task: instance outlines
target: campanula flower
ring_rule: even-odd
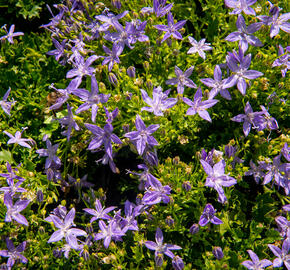
[[[183,20],[178,22],[174,24],[174,21],[173,16],[171,12],[169,12],[167,16],[167,19],[168,25],[155,25],[154,27],[159,30],[165,32],[166,32],[161,42],[163,42],[170,37],[181,40],[182,39],[182,35],[177,31],[179,30],[183,27],[186,22],[186,20]]]
[[[158,143],[155,138],[151,136],[159,127],[159,125],[155,124],[156,125],[151,125],[147,127],[139,115],[137,115],[136,118],[135,125],[137,129],[137,131],[132,131],[125,134],[124,136],[130,139],[136,147],[139,154],[140,156],[144,153],[146,146],[154,146],[158,145]]]
[[[273,62],[272,67],[280,66],[282,67],[281,72],[283,77],[285,77],[288,69],[290,69],[290,54],[286,49],[284,53],[284,48],[280,45],[279,44],[278,55],[280,57]]]
[[[8,144],[18,144],[24,147],[31,149],[31,147],[27,142],[33,143],[33,141],[34,140],[30,139],[21,138],[23,131],[27,128],[22,128],[24,129],[20,132],[21,131],[16,131],[15,135],[14,136],[8,132],[7,131],[3,131],[6,135],[10,137],[10,138],[7,143]]]
[[[17,260],[20,260],[20,262],[26,264],[28,261],[26,257],[25,257],[21,254],[25,249],[26,245],[26,241],[23,242],[15,248],[15,247],[12,241],[8,238],[6,238],[6,242],[7,250],[0,250],[0,256],[4,257],[8,257],[8,262],[7,260],[6,267],[7,265],[8,269],[12,269],[13,266]]]
[[[11,89],[10,86],[9,88],[5,94],[4,95],[2,100],[0,100],[0,105],[3,110],[6,114],[10,116],[11,109],[12,107],[15,103],[15,102],[12,98],[12,101],[7,101],[7,99],[10,93]]]
[[[282,245],[282,249],[281,249],[274,245],[270,244],[268,244],[268,246],[273,253],[277,258],[275,258],[273,262],[273,266],[274,268],[278,267],[282,267],[283,263],[288,270],[290,269],[290,253],[289,255],[290,247],[290,239],[285,239]]]
[[[153,89],[153,99],[150,98],[145,90],[141,89],[141,92],[143,100],[150,106],[148,107],[143,107],[142,106],[141,111],[147,111],[152,112],[157,116],[163,116],[163,111],[172,107],[177,103],[177,99],[175,98],[167,98],[170,91],[171,90],[168,90],[164,92],[162,92],[162,88],[159,86]]]
[[[205,43],[206,39],[202,39],[199,41],[198,42],[193,38],[189,36],[188,38],[190,43],[191,43],[192,47],[187,51],[187,54],[191,54],[198,53],[201,58],[206,59],[206,54],[203,52],[206,51],[212,50],[212,47],[208,46],[212,44],[208,43]]]
[[[254,4],[257,0],[225,0],[225,5],[229,8],[233,8],[235,9],[228,14],[239,14],[242,12],[243,12],[248,15],[251,15],[256,16],[255,10],[253,8],[249,7]]]
[[[176,77],[168,80],[165,83],[168,85],[176,85],[177,83],[177,91],[179,94],[183,94],[184,90],[185,85],[186,86],[190,88],[197,88],[196,84],[188,77],[191,75],[194,68],[194,66],[192,66],[189,68],[183,73],[183,71],[177,66],[175,66],[175,73]]]
[[[200,218],[199,223],[200,226],[205,226],[210,222],[216,225],[219,225],[223,223],[220,219],[215,216],[216,211],[212,205],[211,204],[207,204],[204,209],[203,213]]]
[[[194,100],[192,101],[184,96],[183,100],[186,104],[190,106],[191,107],[187,110],[186,115],[194,115],[197,113],[198,113],[200,117],[207,121],[211,122],[212,121],[210,116],[208,112],[205,110],[215,105],[215,104],[219,101],[215,99],[211,99],[204,101],[202,101],[202,92],[201,88],[198,88],[194,96]]]
[[[85,208],[86,209],[82,209],[89,214],[93,216],[90,221],[90,223],[94,222],[95,220],[102,219],[110,220],[112,218],[107,214],[110,212],[116,208],[117,207],[112,207],[112,206],[107,208],[103,207],[101,203],[97,198],[95,201],[95,209]]]
[[[267,267],[273,264],[272,263],[272,262],[266,259],[264,259],[260,261],[257,255],[251,250],[247,250],[247,251],[250,256],[252,261],[247,260],[243,262],[242,261],[242,265],[251,270],[258,269],[258,270],[262,270]]]
[[[9,43],[13,44],[14,43],[13,39],[14,37],[24,35],[24,33],[22,32],[14,32],[15,27],[14,23],[13,26],[12,24],[10,28],[8,33],[8,30],[7,32],[6,25],[3,27],[7,33],[7,34],[1,37],[0,36],[0,40],[4,40],[7,39]]]
[[[160,228],[157,228],[156,232],[155,237],[156,242],[151,241],[147,241],[146,240],[145,245],[148,249],[156,251],[155,252],[155,258],[156,266],[161,266],[163,263],[163,253],[172,259],[174,258],[174,255],[171,250],[180,250],[181,248],[180,246],[169,244],[164,244],[163,241],[163,234]],[[159,258],[160,260],[157,259]]]

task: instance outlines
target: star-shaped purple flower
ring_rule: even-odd
[[[272,265],[272,262],[266,259],[264,259],[260,261],[257,255],[251,250],[247,250],[247,251],[250,256],[252,261],[248,260],[247,260],[243,262],[242,261],[242,265],[251,270],[257,269],[259,270],[263,270],[264,268],[269,266]]]
[[[91,91],[89,91],[85,89],[77,89],[73,91],[73,94],[79,97],[83,103],[76,111],[76,115],[91,108],[92,113],[91,117],[91,121],[95,123],[98,110],[100,102],[102,104],[107,102],[110,96],[110,94],[99,94],[98,85],[97,81],[95,77],[96,76],[91,76]]]
[[[241,15],[239,15],[237,20],[236,22],[236,26],[238,30],[237,32],[230,33],[224,40],[232,42],[239,41],[239,45],[242,49],[244,53],[248,48],[248,44],[249,44],[256,47],[262,47],[263,45],[261,41],[256,37],[252,34],[256,32],[261,28],[262,24],[263,23],[254,23],[250,25],[247,27],[245,23],[244,17]]]
[[[191,54],[198,53],[201,58],[206,59],[206,54],[203,52],[206,51],[212,50],[212,47],[208,46],[212,44],[208,43],[205,43],[206,39],[202,39],[199,41],[198,42],[193,38],[189,36],[188,38],[190,43],[191,43],[192,47],[187,51],[187,54]]]
[[[194,101],[192,101],[184,96],[183,100],[186,104],[190,106],[191,107],[187,110],[186,115],[194,115],[197,113],[198,113],[200,117],[207,121],[211,122],[212,121],[210,116],[208,112],[205,110],[215,105],[218,101],[219,100],[212,99],[204,101],[202,101],[202,92],[201,88],[198,88],[194,96]]]
[[[153,92],[153,99],[150,98],[145,90],[141,89],[141,92],[143,100],[150,106],[148,107],[143,107],[142,106],[141,111],[147,111],[152,112],[157,116],[163,116],[163,111],[172,107],[177,103],[177,99],[175,98],[167,98],[170,91],[170,89],[162,93],[162,89],[159,85],[158,87],[154,87]]]
[[[270,244],[268,244],[268,246],[273,253],[277,258],[275,258],[273,262],[273,266],[274,268],[278,267],[282,267],[283,263],[285,265],[288,270],[290,269],[290,253],[289,255],[290,247],[290,239],[288,238],[286,239],[285,239],[282,245],[282,249],[281,249],[274,245]]]
[[[228,14],[239,14],[242,12],[243,12],[248,15],[251,15],[256,16],[255,10],[253,8],[249,7],[254,4],[257,0],[225,0],[225,5],[229,8],[233,8],[235,9]]]
[[[245,108],[244,107],[245,114],[240,114],[232,118],[231,120],[237,122],[243,122],[243,131],[246,137],[247,136],[248,136],[252,126],[252,124],[254,128],[257,128],[258,120],[258,119],[262,114],[262,112],[253,112],[252,108],[249,102],[247,102]]]
[[[207,204],[204,209],[203,213],[200,218],[199,223],[200,226],[205,226],[210,222],[216,225],[219,225],[223,223],[220,219],[215,216],[216,211],[212,205],[211,204]]]
[[[188,77],[191,75],[194,68],[194,66],[192,66],[189,68],[183,73],[183,72],[179,67],[175,66],[175,71],[176,77],[168,80],[165,83],[169,85],[176,85],[177,83],[177,91],[179,94],[183,94],[184,90],[184,86],[186,86],[190,88],[197,88],[196,84]]]
[[[98,199],[96,199],[95,204],[95,209],[85,208],[86,209],[82,209],[89,214],[93,216],[90,221],[90,223],[94,222],[96,220],[100,219],[104,219],[108,220],[113,219],[107,214],[110,212],[116,208],[117,207],[112,207],[112,206],[107,208],[103,207],[101,203]]]
[[[59,230],[55,231],[47,242],[49,243],[56,242],[60,241],[64,237],[66,241],[70,246],[71,248],[76,249],[78,248],[78,242],[77,236],[86,236],[87,234],[86,232],[80,229],[75,228],[71,228],[76,225],[73,223],[75,216],[75,210],[73,207],[67,214],[64,218],[63,220],[60,218],[54,215],[50,215],[51,219],[54,224]]]
[[[14,24],[12,25],[11,26],[8,33],[8,31],[7,30],[5,25],[4,29],[6,30],[7,34],[1,37],[0,36],[0,40],[4,40],[7,39],[9,43],[13,44],[14,43],[13,39],[14,37],[24,35],[24,33],[22,32],[14,32],[15,26]]]
[[[200,79],[202,83],[206,85],[207,86],[212,88],[209,94],[209,99],[213,99],[214,97],[220,93],[220,95],[224,98],[228,100],[231,100],[231,96],[229,92],[226,88],[225,83],[228,80],[226,79],[222,79],[222,74],[221,69],[219,65],[216,65],[214,71],[214,79],[208,78]]]
[[[177,31],[179,30],[183,27],[186,22],[186,20],[179,21],[175,25],[174,22],[173,16],[171,12],[169,12],[167,16],[167,19],[168,25],[155,25],[154,27],[157,29],[161,31],[166,32],[161,42],[163,42],[170,37],[181,40],[182,39],[182,35]]]
[[[20,132],[21,131],[16,131],[15,135],[14,136],[8,132],[7,131],[3,131],[6,135],[10,137],[10,138],[7,143],[8,144],[18,144],[22,146],[30,149],[32,147],[26,142],[30,142],[33,143],[33,140],[31,139],[27,139],[21,138],[23,131],[27,128],[22,128],[24,129]]]
[[[150,134],[152,134],[159,128],[159,124],[151,125],[147,127],[139,115],[137,115],[136,118],[135,125],[137,129],[137,131],[132,131],[125,134],[124,136],[130,139],[135,145],[140,156],[144,153],[146,146],[150,146],[149,147],[158,145],[158,143],[155,138]]]
[[[225,168],[226,164],[224,160],[222,160],[217,163],[212,167],[205,161],[204,160],[200,160],[205,172],[207,173],[207,176],[205,186],[211,187],[215,189],[218,192],[219,196],[218,201],[222,203],[225,203],[227,199],[224,193],[223,186],[225,187],[229,187],[236,184],[237,183],[236,179],[225,174]]]
[[[244,52],[240,46],[238,55],[235,49],[232,54],[230,51],[226,57],[227,64],[229,68],[234,74],[235,75],[230,76],[225,84],[226,87],[231,87],[237,84],[238,89],[241,93],[243,95],[247,94],[246,93],[247,86],[246,79],[250,80],[255,79],[263,75],[263,73],[255,70],[248,70],[249,67],[251,63],[251,54],[244,56]]]
[[[182,249],[181,247],[176,245],[170,244],[164,244],[163,241],[163,234],[160,228],[158,228],[156,229],[155,238],[156,242],[151,241],[147,241],[146,240],[145,245],[148,249],[156,251],[155,252],[155,258],[156,266],[160,267],[163,263],[163,253],[172,259],[174,258],[174,255],[171,250],[178,250]]]
[[[9,89],[7,91],[4,95],[2,100],[0,100],[0,105],[5,113],[10,116],[11,107],[15,104],[15,102],[13,99],[12,102],[8,102],[7,99],[10,93],[11,89],[9,86]]]
[[[290,54],[286,49],[284,53],[284,48],[280,45],[279,44],[278,55],[279,57],[273,62],[272,67],[280,66],[282,67],[281,72],[283,77],[285,77],[288,69],[290,69]],[[289,51],[290,53],[290,50]]]
[[[25,249],[26,245],[26,241],[22,242],[20,245],[15,248],[15,247],[12,241],[8,238],[6,238],[6,242],[7,250],[0,250],[0,256],[4,257],[8,257],[8,262],[7,260],[6,267],[7,265],[8,269],[12,269],[12,268],[16,261],[17,260],[19,259],[21,262],[22,263],[26,264],[28,261],[26,257],[25,257],[21,254]]]

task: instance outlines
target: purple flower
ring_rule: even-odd
[[[290,146],[289,148],[287,143],[286,142],[281,150],[281,153],[288,162],[290,162]]]
[[[192,101],[184,96],[183,100],[186,104],[190,106],[191,107],[187,110],[186,115],[194,115],[197,113],[198,113],[200,117],[207,121],[211,122],[212,121],[209,114],[206,110],[207,109],[215,105],[218,101],[219,100],[212,99],[204,101],[202,101],[202,92],[201,88],[198,88],[194,96],[194,101]]]
[[[10,93],[11,89],[10,86],[9,88],[5,94],[4,95],[2,100],[0,100],[0,105],[5,113],[10,116],[11,107],[15,104],[15,103],[14,99],[12,102],[8,102],[7,99]]]
[[[163,264],[163,253],[172,259],[174,258],[174,255],[171,250],[179,250],[182,248],[178,246],[170,244],[163,244],[163,234],[160,228],[157,228],[156,231],[155,238],[156,242],[150,241],[146,241],[145,244],[146,247],[151,250],[155,250],[155,258],[156,266],[160,266],[159,267]],[[159,260],[157,259],[160,258]]]
[[[83,210],[93,216],[90,221],[90,223],[94,222],[95,220],[102,219],[110,220],[112,218],[107,214],[110,212],[117,207],[110,207],[106,208],[102,206],[101,202],[97,199],[96,198],[95,205],[95,209],[86,208],[84,209]]]
[[[212,88],[209,94],[209,99],[213,99],[214,97],[220,93],[220,95],[224,98],[228,100],[231,100],[231,96],[229,92],[226,88],[225,83],[228,80],[226,79],[222,80],[222,74],[221,69],[219,65],[217,65],[215,66],[214,75],[214,79],[208,78],[200,79],[202,83],[206,85],[207,86]]]
[[[96,76],[91,76],[91,91],[89,91],[85,89],[77,89],[73,91],[73,94],[81,98],[81,101],[84,102],[76,111],[76,115],[91,108],[92,113],[91,118],[92,122],[95,122],[99,104],[102,103],[102,104],[107,102],[110,96],[110,94],[106,95],[107,94],[99,94],[98,85],[97,81],[95,77]]]
[[[120,228],[117,223],[115,219],[112,219],[107,226],[103,220],[100,220],[99,223],[100,232],[95,235],[94,240],[96,241],[101,239],[105,239],[103,243],[105,248],[108,248],[111,241],[111,240],[120,241],[122,236],[126,235],[125,234]]]
[[[67,130],[62,132],[62,135],[67,136],[67,141],[69,141],[71,136],[72,129],[76,129],[74,130],[79,131],[80,129],[80,127],[79,127],[74,119],[74,117],[72,112],[72,108],[68,103],[67,105],[68,115],[60,119],[57,119],[62,126],[62,127],[67,126]]]
[[[141,92],[143,100],[150,106],[148,107],[143,107],[142,106],[141,111],[147,111],[152,112],[157,116],[163,116],[163,111],[172,107],[176,104],[177,100],[176,98],[167,98],[170,91],[170,90],[163,92],[162,93],[162,89],[159,85],[159,87],[154,87],[153,92],[153,99],[150,98],[145,90],[141,89]]]
[[[196,224],[194,224],[189,228],[189,232],[192,234],[195,234],[199,232],[199,228],[198,224],[194,223]]]
[[[279,44],[278,55],[280,57],[273,62],[272,67],[281,66],[282,66],[283,69],[281,69],[282,76],[285,77],[288,69],[290,69],[290,55],[285,49],[285,54],[284,52],[284,48],[280,45]]]
[[[254,33],[259,30],[262,25],[262,23],[254,23],[250,25],[247,27],[245,23],[244,17],[241,15],[239,15],[236,24],[238,31],[230,34],[224,39],[227,41],[234,42],[239,40],[239,45],[242,49],[244,53],[248,48],[248,44],[253,45],[251,46],[259,47],[263,46],[262,42],[256,37],[252,35]]]
[[[107,123],[104,127],[104,129],[92,124],[85,124],[86,128],[93,133],[93,137],[89,145],[88,150],[94,150],[100,148],[103,144],[104,146],[105,152],[107,153],[109,158],[113,160],[113,153],[111,141],[112,141],[117,144],[122,144],[122,142],[117,135],[113,134],[113,126],[109,123]]]
[[[46,142],[47,149],[40,149],[35,152],[38,153],[40,157],[44,157],[47,156],[45,163],[45,169],[47,169],[54,166],[55,165],[58,169],[61,165],[61,161],[60,158],[56,156],[57,149],[59,145],[59,144],[52,145],[49,139],[47,139]]]
[[[265,175],[262,170],[262,167],[260,166],[256,166],[254,162],[251,159],[250,164],[251,169],[249,171],[245,172],[245,175],[248,176],[253,175],[254,179],[258,185],[260,179],[264,177]]]
[[[112,123],[115,118],[117,117],[119,113],[119,110],[120,109],[116,108],[111,112],[110,113],[104,105],[103,107],[105,111],[106,119],[107,124],[108,123]]]
[[[275,6],[272,6],[271,10],[270,8],[270,14],[273,16],[267,16],[263,15],[261,16],[257,16],[258,19],[262,21],[265,25],[271,25],[270,33],[270,37],[272,38],[279,34],[280,29],[287,33],[290,33],[290,24],[288,21],[290,18],[290,13],[280,14],[280,8]]]
[[[50,50],[52,51],[47,52],[47,54],[55,57],[55,60],[59,62],[59,61],[61,57],[65,57],[65,49],[67,40],[65,38],[60,44],[56,39],[52,38],[52,41],[54,45],[56,48],[55,50]],[[66,61],[66,59],[65,58],[60,61],[60,64],[64,65]]]
[[[243,131],[246,137],[248,135],[253,124],[253,128],[257,128],[258,123],[258,119],[259,119],[262,113],[263,112],[253,112],[252,108],[249,102],[247,102],[245,108],[244,107],[245,114],[240,114],[232,118],[231,120],[237,122],[243,122]]]
[[[251,63],[251,54],[249,54],[244,57],[244,53],[241,47],[239,47],[239,51],[238,55],[234,49],[233,53],[228,52],[228,54],[226,57],[227,64],[229,68],[234,74],[228,78],[227,82],[225,83],[226,87],[231,87],[237,84],[238,90],[242,93],[240,94],[244,95],[246,94],[247,84],[245,79],[246,79],[250,80],[255,79],[263,75],[264,74],[260,72],[255,70],[248,70],[249,67]]]
[[[137,221],[135,218],[142,213],[142,209],[144,209],[144,205],[140,205],[136,206],[136,205],[127,200],[126,200],[124,208],[124,210],[126,217],[122,218],[121,222],[120,223],[122,227],[122,231],[126,234],[127,230],[132,230],[137,231],[139,230],[138,226]]]
[[[179,21],[175,25],[174,22],[173,16],[171,12],[169,12],[167,16],[167,19],[168,25],[155,25],[154,27],[159,30],[165,32],[166,32],[161,42],[163,42],[167,39],[172,36],[173,37],[180,40],[182,39],[182,35],[177,31],[179,30],[183,27],[186,22],[186,20]]]
[[[131,66],[127,69],[127,73],[130,78],[135,78],[136,74],[135,71],[135,67],[134,66]]]
[[[21,192],[19,193],[27,192],[27,190],[25,189],[20,187],[20,186],[23,182],[24,181],[19,181],[16,183],[15,184],[14,179],[8,180],[7,178],[7,181],[8,187],[1,187],[0,190],[4,192],[4,196],[6,193],[11,195],[12,198],[16,192]]]
[[[188,36],[189,41],[193,47],[190,48],[187,52],[187,54],[193,54],[197,52],[201,58],[206,59],[206,54],[203,52],[206,51],[212,50],[212,47],[208,46],[212,44],[208,43],[205,43],[206,39],[202,39],[198,42],[193,38],[189,36],[189,38]]]
[[[53,84],[49,87],[57,91],[57,95],[58,97],[56,101],[49,109],[52,110],[56,110],[60,108],[61,108],[62,105],[70,98],[70,94],[79,86],[77,81],[73,80],[69,83],[69,84],[66,89],[56,89]]]
[[[270,244],[268,244],[268,246],[273,253],[277,258],[275,258],[273,262],[273,266],[274,268],[278,267],[282,267],[283,263],[285,265],[288,270],[290,269],[290,256],[289,252],[290,248],[290,239],[285,239],[282,245],[282,249],[281,249],[274,245]]]
[[[125,28],[118,22],[117,21],[113,23],[115,28],[118,31],[116,32],[110,33],[112,32],[107,32],[103,38],[107,40],[113,42],[114,45],[118,47],[116,47],[116,53],[117,51],[120,55],[121,54],[125,46],[125,44],[128,48],[133,49],[133,47],[131,44],[135,43],[136,41],[133,35],[132,31],[135,31],[131,28],[134,27],[130,24],[126,24]]]
[[[86,60],[84,60],[83,56],[79,53],[76,50],[75,52],[75,56],[72,62],[74,63],[75,68],[71,70],[66,74],[66,78],[74,78],[73,80],[76,84],[77,85],[76,88],[80,85],[82,80],[83,76],[92,76],[95,71],[95,68],[91,67],[91,64],[100,57],[96,55],[91,56]]]
[[[200,218],[199,223],[200,226],[205,226],[210,222],[216,225],[224,224],[223,223],[220,219],[215,216],[216,211],[212,205],[211,204],[207,204],[204,209],[203,213]]]
[[[286,220],[288,219],[282,216],[279,216],[275,218],[276,224],[277,222],[278,230],[280,234],[283,238],[289,238],[290,240],[290,221]],[[284,211],[284,206],[283,209]]]
[[[242,261],[242,265],[249,269],[254,270],[254,269],[258,269],[263,270],[264,268],[269,266],[272,265],[272,262],[266,259],[264,259],[260,261],[257,255],[251,250],[247,250],[247,251],[250,256],[252,260],[252,261],[247,260],[243,262]]]
[[[77,179],[74,178],[69,175],[68,176],[68,181],[70,185],[76,187],[74,188],[79,189],[83,187],[89,188],[94,186],[94,184],[87,181],[87,176],[88,176],[87,174],[85,175],[81,178],[77,178]]]
[[[28,226],[28,222],[24,216],[19,213],[26,208],[30,202],[29,200],[18,200],[13,206],[13,202],[11,194],[7,193],[4,196],[4,204],[6,205],[7,209],[6,215],[5,218],[5,222],[10,222],[14,219],[17,222],[26,226]]]
[[[284,178],[287,177],[282,174],[286,174],[287,175],[286,171],[287,169],[287,163],[285,163],[281,164],[281,159],[280,161],[281,155],[277,155],[273,160],[273,164],[268,164],[266,168],[267,171],[269,171],[265,174],[263,183],[264,185],[267,184],[272,181],[273,177],[275,180],[276,184],[281,186],[284,187],[284,181],[288,181]]]
[[[57,242],[64,238],[71,248],[76,249],[78,248],[77,236],[86,236],[87,234],[86,232],[80,229],[74,228],[71,226],[75,226],[73,222],[75,215],[75,210],[73,207],[67,214],[64,218],[63,220],[60,218],[54,215],[50,215],[51,219],[54,224],[59,230],[55,231],[51,236],[47,243]]]
[[[256,124],[258,127],[258,131],[260,131],[264,129],[273,130],[275,130],[279,128],[276,119],[270,115],[265,107],[261,105],[262,106],[260,106],[262,110],[260,113],[261,116],[257,118]]]
[[[253,8],[249,7],[254,4],[257,0],[225,0],[225,5],[229,8],[234,8],[234,10],[228,14],[239,14],[242,12],[243,12],[248,15],[251,15],[256,16],[255,10]]]
[[[169,4],[165,6],[165,5],[167,1],[168,0],[153,0],[153,11],[156,15],[158,17],[162,17],[168,13],[171,9],[173,5],[174,4]]]
[[[102,63],[102,65],[107,65],[108,63],[108,70],[111,71],[113,67],[114,63],[120,63],[120,61],[119,57],[123,50],[123,48],[115,43],[113,45],[112,51],[107,47],[103,45],[103,48],[106,53],[109,56],[104,57],[104,59]]]
[[[201,163],[207,175],[205,186],[211,187],[215,189],[218,192],[219,196],[218,201],[222,203],[225,203],[227,199],[224,193],[222,186],[227,187],[229,187],[236,184],[238,182],[234,178],[229,176],[224,173],[226,164],[224,160],[219,161],[219,162],[212,167],[205,161],[204,160],[200,160]]]
[[[157,124],[148,126],[147,129],[143,121],[139,115],[137,115],[136,118],[135,125],[137,129],[137,131],[132,131],[125,134],[124,136],[130,139],[135,145],[140,156],[144,153],[146,146],[150,146],[149,147],[158,145],[158,143],[154,137],[149,135],[154,133],[159,127]]]
[[[105,22],[99,27],[98,31],[103,32],[107,31],[111,25],[112,26],[114,27],[114,23],[128,14],[128,11],[125,11],[120,14],[116,15],[110,12],[106,14],[108,15],[99,15],[95,16],[96,19],[100,21]]]
[[[162,201],[164,203],[169,203],[170,199],[171,198],[167,195],[170,195],[171,188],[168,185],[164,186],[160,183],[160,181],[155,178],[150,178],[150,187],[148,188],[147,189],[143,197],[142,202],[147,205],[151,205],[159,203]]]
[[[183,94],[184,90],[184,86],[186,86],[190,88],[197,88],[196,84],[188,77],[191,75],[194,68],[194,66],[192,66],[189,68],[183,73],[183,71],[179,68],[176,65],[175,67],[175,71],[176,77],[168,80],[165,83],[169,85],[176,85],[177,83],[177,91],[179,94]]]
[[[18,169],[17,168],[13,169],[12,168],[9,162],[6,162],[6,166],[8,173],[0,173],[0,176],[6,178],[7,182],[8,183],[14,180],[14,179],[18,179],[18,180],[23,182],[25,179],[21,177],[16,175],[16,172],[18,172]]]
[[[14,43],[13,39],[14,37],[24,35],[24,33],[22,32],[16,32],[14,33],[15,26],[14,24],[12,25],[11,26],[8,33],[8,31],[7,30],[5,25],[4,28],[7,33],[7,34],[1,37],[0,36],[0,40],[4,40],[7,39],[9,43],[13,44]]]
[[[286,205],[284,205],[283,208],[283,210],[289,212],[290,210],[290,204]],[[290,229],[290,226],[289,227]]]
[[[8,144],[18,144],[24,147],[31,149],[31,146],[27,143],[25,142],[29,142],[33,143],[33,140],[31,139],[27,139],[21,138],[21,136],[23,132],[26,128],[22,128],[24,129],[20,132],[21,131],[16,131],[15,135],[14,136],[8,132],[7,131],[3,131],[6,135],[10,137],[10,138],[7,143]]]
[[[12,241],[8,238],[6,238],[6,245],[8,250],[0,250],[0,256],[4,257],[8,257],[8,260],[6,266],[9,268],[7,269],[12,269],[12,268],[16,261],[17,260],[19,259],[21,262],[22,263],[26,264],[28,261],[26,257],[25,257],[21,254],[25,249],[26,245],[26,241],[22,242],[16,249]]]

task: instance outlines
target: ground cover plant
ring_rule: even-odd
[[[116,0],[99,2],[91,0],[44,1],[8,1],[0,6],[1,13],[0,46],[0,249],[0,269],[290,269],[290,210],[289,119],[290,15],[288,1],[240,0],[178,0],[171,2],[164,0]]]

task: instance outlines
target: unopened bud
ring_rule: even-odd
[[[191,185],[189,181],[186,181],[182,184],[182,188],[187,191],[191,190],[192,186],[191,188]]]
[[[111,3],[114,8],[121,9],[121,1],[119,0],[112,0]]]
[[[134,78],[135,78],[135,67],[134,66],[130,66],[127,70],[127,73],[129,77]]]
[[[118,82],[117,78],[115,74],[110,72],[108,78],[110,83],[114,85],[115,86],[117,86]]]
[[[224,256],[223,252],[221,248],[222,247],[214,247],[212,252],[216,259],[221,260]]]
[[[199,232],[199,228],[198,224],[194,224],[190,227],[189,231],[191,234],[195,234]]]

